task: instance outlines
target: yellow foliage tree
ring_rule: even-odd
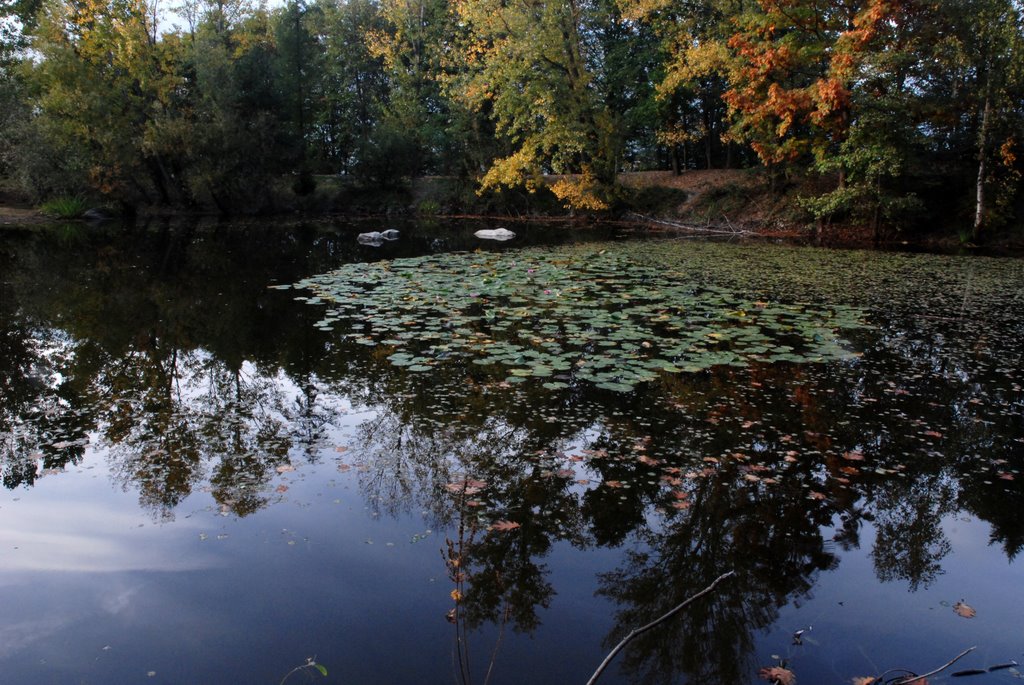
[[[456,0],[453,5],[457,25],[464,30],[459,47],[448,56],[452,75],[446,80],[447,91],[467,107],[491,118],[510,151],[494,161],[481,179],[480,192],[501,187],[522,186],[535,191],[544,172],[570,175],[557,181],[551,189],[568,207],[594,209],[607,207],[604,195],[615,176],[614,124],[595,89],[590,57],[583,36],[591,7],[576,0],[528,0],[511,4],[501,0]]]

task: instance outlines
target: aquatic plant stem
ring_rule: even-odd
[[[969,653],[976,649],[976,646],[971,646],[940,667],[927,673],[921,675],[904,677],[893,681],[892,685],[909,685],[913,683],[921,681],[944,670]]]
[[[688,598],[655,620],[639,628],[634,629],[611,650],[585,685],[594,685],[602,673],[618,653],[632,640],[639,635],[653,628],[672,617],[694,601],[712,592],[720,582],[734,575],[736,571],[730,570],[717,578],[708,586],[696,594]]]

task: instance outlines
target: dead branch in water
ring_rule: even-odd
[[[919,682],[946,669],[966,655],[976,649],[976,647],[972,647],[965,650],[940,667],[924,674],[915,676],[909,676],[898,679],[892,682],[892,685],[909,685],[912,683]]]
[[[602,662],[588,681],[586,685],[594,685],[601,674],[619,652],[632,640],[639,635],[655,627],[673,616],[694,601],[710,593],[722,581],[734,575],[736,571],[729,571],[716,578],[709,586],[684,601],[663,615],[644,626],[633,630],[620,642],[615,646]]]
[[[745,235],[752,235],[755,233],[746,229],[735,227],[724,214],[725,224],[717,223],[711,223],[710,218],[705,225],[687,222],[678,222],[637,214],[631,214],[631,216],[641,221],[658,225],[666,226],[684,231],[736,236]]]

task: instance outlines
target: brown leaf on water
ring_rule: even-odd
[[[605,485],[612,488],[620,488],[624,486],[620,481],[614,480],[603,481]]]
[[[962,600],[953,605],[953,609],[958,615],[964,618],[974,618],[976,615],[976,610],[968,605]]]
[[[861,452],[855,451],[848,451],[843,454],[843,458],[852,461],[864,461],[864,456]]]
[[[280,473],[291,472],[297,470],[294,466],[287,464],[276,467],[276,472],[280,474]]]
[[[930,430],[925,432],[922,434],[928,437],[939,438],[943,437],[943,434],[941,432]]]
[[[278,493],[282,493],[287,492],[289,488],[288,487],[287,485],[280,485],[274,490]]]
[[[810,498],[821,501],[827,499],[826,495],[820,492],[812,491],[808,494]]]
[[[336,446],[334,450],[338,453],[342,453],[346,452],[349,448],[346,446]]]
[[[467,495],[475,495],[488,485],[485,481],[468,478],[467,479],[446,484],[445,489],[452,493],[461,493]]]
[[[795,674],[790,670],[780,667],[765,667],[759,670],[759,677],[775,685],[794,685],[796,682]]]
[[[852,680],[852,685],[873,685],[879,681],[874,677],[854,677]]]
[[[491,530],[505,532],[517,529],[521,527],[521,523],[510,521],[495,521],[490,527]]]

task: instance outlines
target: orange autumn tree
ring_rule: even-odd
[[[734,141],[748,143],[767,167],[776,170],[809,154],[818,162],[837,151],[847,136],[853,117],[851,92],[857,82],[866,53],[872,48],[880,28],[900,6],[899,0],[758,0],[757,7],[735,19],[736,31],[728,40],[729,57],[725,64],[731,86],[723,95],[732,121],[727,136]],[[844,177],[841,169],[838,182],[842,185]]]

